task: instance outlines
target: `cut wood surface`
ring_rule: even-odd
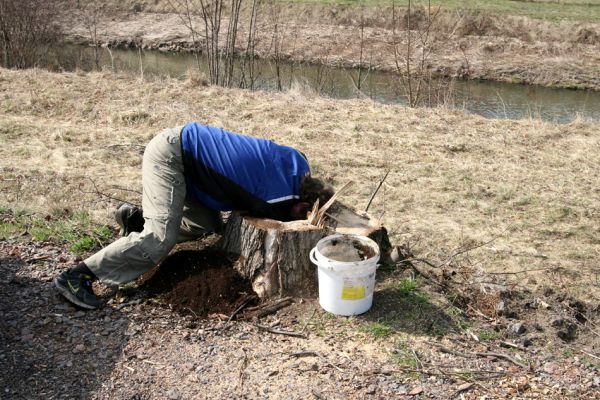
[[[378,243],[383,254],[390,248],[386,230],[380,222],[366,214],[358,212],[349,207],[337,202],[328,210],[322,227],[317,227],[304,220],[285,222],[256,218],[235,213],[230,216],[219,244],[224,250],[240,255],[235,267],[243,276],[251,281],[254,290],[261,299],[285,296],[312,297],[317,294],[317,267],[309,261],[309,252],[321,238],[336,233],[358,234],[370,237]]]

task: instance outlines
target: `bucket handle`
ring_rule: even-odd
[[[316,248],[315,246],[310,252],[309,255],[310,261],[316,265],[320,265],[319,264],[315,256]]]

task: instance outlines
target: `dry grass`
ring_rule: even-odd
[[[15,71],[0,69],[0,206],[31,209],[46,213],[58,208],[86,209],[100,222],[106,222],[113,204],[97,195],[89,179],[94,180],[102,192],[139,202],[139,195],[127,190],[140,190],[140,147],[161,129],[195,120],[272,139],[302,149],[311,161],[316,175],[325,176],[338,185],[354,179],[355,183],[343,197],[343,201],[363,209],[384,171],[392,170],[370,209],[375,216],[382,216],[396,244],[410,242],[418,255],[441,260],[463,243],[482,243],[498,235],[495,240],[469,254],[469,261],[489,271],[508,272],[552,267],[552,271],[513,275],[525,285],[547,284],[570,291],[574,295],[598,298],[598,264],[600,249],[600,225],[599,194],[600,136],[598,123],[579,120],[567,125],[555,125],[534,120],[514,121],[488,120],[456,111],[441,109],[428,110],[376,104],[366,100],[338,101],[320,98],[299,89],[288,93],[249,92],[196,85],[172,79],[158,79],[141,83],[138,78],[104,73],[79,74],[73,73],[55,74],[39,70]]]

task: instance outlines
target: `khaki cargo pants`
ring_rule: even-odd
[[[186,200],[186,188],[181,151],[180,132],[182,127],[163,130],[149,142],[144,153],[142,169],[142,178],[143,190],[142,205],[145,222],[143,232],[132,232],[128,236],[119,239],[84,261],[87,266],[96,274],[99,279],[109,284],[122,284],[133,280],[155,266],[166,256],[176,243],[192,240],[219,229],[222,223],[220,213],[206,208],[200,204]]]

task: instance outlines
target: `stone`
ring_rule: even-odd
[[[553,362],[548,362],[543,365],[543,371],[548,374],[554,374],[559,366],[557,363]]]
[[[413,396],[415,396],[421,394],[423,392],[423,388],[419,386],[418,386],[414,388],[408,393],[408,395]]]
[[[83,344],[79,344],[75,346],[73,350],[73,353],[76,354],[82,353],[85,349],[85,346]]]
[[[525,333],[527,329],[526,328],[523,323],[519,322],[512,325],[511,328],[512,331],[517,334],[521,334]]]

